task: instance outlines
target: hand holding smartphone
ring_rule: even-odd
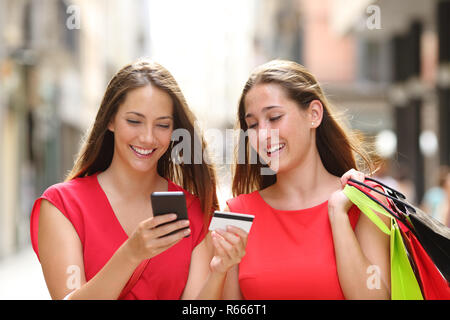
[[[185,197],[184,193],[181,191],[169,191],[167,192],[153,192],[151,195],[151,201],[153,212],[153,216],[163,215],[170,213],[175,213],[177,216],[176,220],[171,221],[170,223],[181,220],[188,220],[188,216]],[[186,227],[174,231],[169,233],[163,236],[168,236],[190,227]],[[184,237],[190,237],[188,235]],[[161,226],[165,224],[161,224]]]

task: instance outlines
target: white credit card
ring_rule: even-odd
[[[212,231],[218,229],[226,230],[226,227],[229,225],[238,227],[244,230],[249,233],[251,227],[255,216],[253,215],[239,213],[215,211],[213,217],[209,226],[209,230]]]

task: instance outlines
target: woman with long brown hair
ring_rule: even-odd
[[[350,177],[362,181],[365,175],[360,170],[370,169],[371,165],[361,145],[337,120],[316,79],[303,66],[291,61],[273,60],[256,68],[245,85],[239,101],[237,126],[241,133],[233,176],[232,186],[234,198],[228,201],[227,211],[255,214],[255,218],[249,234],[245,255],[239,264],[228,272],[224,293],[224,298],[247,299],[388,299],[390,295],[390,273],[389,238],[353,206],[343,193],[342,189]],[[379,214],[382,220],[390,226],[387,218]],[[260,161],[254,159],[255,150]],[[372,277],[378,277],[378,281],[372,281]]]
[[[109,83],[93,126],[85,140],[74,166],[65,182],[50,186],[34,204],[31,219],[31,236],[33,247],[41,263],[45,279],[52,298],[89,299],[140,299],[219,298],[228,268],[240,261],[245,245],[246,233],[239,230],[221,232],[231,242],[207,232],[207,224],[211,213],[217,206],[215,170],[205,162],[194,164],[195,153],[177,150],[171,135],[178,129],[186,131],[188,141],[183,141],[185,146],[201,145],[205,151],[206,143],[194,127],[194,118],[175,80],[169,72],[159,64],[148,61],[138,61],[121,69]],[[153,216],[149,194],[156,191],[181,191],[185,194],[188,211],[188,220],[174,221],[176,214]]]

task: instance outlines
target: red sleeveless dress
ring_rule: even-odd
[[[282,299],[287,300],[332,300],[345,299],[339,282],[331,227],[328,215],[328,201],[307,209],[289,211],[274,209],[265,202],[258,191],[248,194],[244,194],[227,201],[230,211],[256,215],[248,237],[246,253],[239,266],[239,283],[244,299],[255,300],[265,299],[272,300]],[[348,213],[353,230],[358,220],[360,212],[356,206],[352,206]]]
[[[73,225],[82,243],[86,281],[90,280],[107,262],[128,237],[116,217],[104,192],[97,179],[97,174],[88,177],[78,178],[71,181],[54,185],[48,188],[41,197],[37,199],[32,210],[30,228],[32,246],[39,260],[38,243],[38,226],[41,200],[45,199],[52,203]],[[135,285],[123,298],[128,300],[137,299],[179,299],[187,281],[192,251],[202,240],[207,232],[203,222],[203,216],[200,200],[169,180],[168,191],[181,191],[185,193],[187,203],[191,203],[188,209],[188,215],[190,222],[191,236],[182,240],[171,248],[150,259],[147,265]]]

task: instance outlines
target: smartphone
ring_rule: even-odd
[[[225,230],[228,225],[236,226],[244,230],[249,234],[255,216],[253,215],[239,213],[229,212],[225,212],[215,211],[212,219],[209,226],[210,231],[217,229],[221,229]]]
[[[151,195],[151,202],[154,216],[163,215],[169,213],[175,213],[177,216],[176,220],[171,221],[160,225],[160,226],[180,220],[187,220],[188,218],[185,196],[182,191],[171,191],[167,192],[153,192]],[[178,229],[163,236],[167,236],[188,228],[190,226]],[[190,237],[188,235],[184,237]]]

